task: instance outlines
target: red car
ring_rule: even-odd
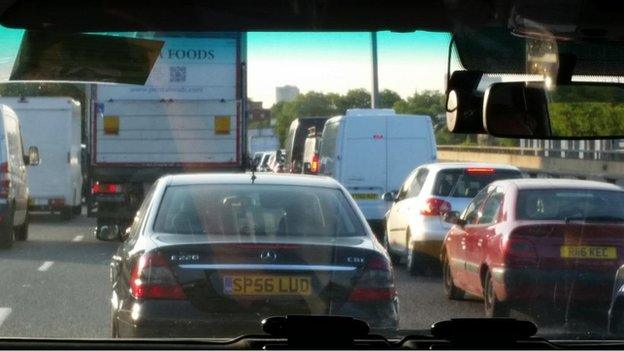
[[[467,293],[483,297],[486,317],[503,317],[508,315],[510,306],[521,306],[541,301],[562,306],[579,302],[586,306],[594,307],[608,304],[616,270],[624,261],[624,190],[614,185],[590,181],[555,179],[517,179],[493,182],[479,193],[460,216],[455,212],[447,214],[446,220],[455,224],[446,235],[442,249],[444,293],[451,299],[461,299]]]

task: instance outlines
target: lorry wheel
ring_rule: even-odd
[[[28,239],[29,221],[29,213],[27,213],[26,216],[24,223],[21,226],[15,227],[14,232],[15,240],[20,241],[25,241]]]
[[[72,208],[68,206],[64,206],[66,207],[61,208],[60,213],[60,218],[63,220],[70,220],[72,216]]]
[[[80,205],[76,206],[73,206],[72,209],[72,214],[76,216],[80,216],[82,212],[82,206]]]

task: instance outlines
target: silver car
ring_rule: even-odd
[[[440,266],[439,259],[440,250],[444,238],[451,225],[443,220],[442,215],[450,211],[462,212],[473,197],[488,184],[496,180],[522,177],[521,171],[513,166],[483,163],[436,163],[421,166],[412,171],[397,193],[385,193],[384,198],[389,201],[393,201],[393,205],[386,215],[386,228],[383,242],[394,262],[398,263],[405,257],[409,272],[414,275],[419,274],[430,274],[439,271]]]

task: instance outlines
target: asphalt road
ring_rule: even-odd
[[[31,221],[30,236],[28,242],[17,242],[11,250],[0,251],[0,336],[82,338],[105,338],[110,336],[110,296],[108,262],[118,243],[98,242],[92,235],[95,220],[83,216],[64,223],[57,216],[45,215],[34,215]],[[427,329],[434,322],[451,318],[483,316],[483,304],[478,298],[470,298],[464,301],[449,301],[444,297],[440,278],[411,277],[401,266],[396,270],[400,304],[400,329]],[[604,330],[603,316],[592,316],[582,315],[578,321],[572,321],[563,326],[564,321],[558,320],[549,324],[533,319],[544,326],[543,332],[556,334],[564,331],[586,337],[600,335]],[[513,317],[532,319],[529,315],[513,311]]]

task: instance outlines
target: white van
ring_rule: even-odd
[[[432,123],[430,117],[421,115],[407,115],[397,114],[391,109],[350,109],[345,115],[331,118],[325,123],[320,150],[320,174],[333,177],[346,187],[358,204],[369,222],[374,232],[380,237],[383,232],[383,221],[389,206],[382,198],[384,192],[398,190],[403,181],[414,168],[420,165],[437,161],[437,148]]]
[[[9,248],[15,240],[23,241],[27,240],[29,223],[28,206],[29,191],[28,187],[26,166],[39,164],[37,147],[29,147],[28,156],[24,154],[19,121],[15,112],[5,105],[0,105],[0,248]]]
[[[63,219],[69,219],[74,214],[80,214],[81,209],[82,191],[81,132],[81,117],[80,104],[69,97],[5,97],[0,99],[0,103],[10,106],[15,112],[19,118],[23,133],[24,145],[38,145],[42,161],[39,167],[31,170],[28,175],[30,195],[30,209],[34,211],[46,211],[59,212]]]

